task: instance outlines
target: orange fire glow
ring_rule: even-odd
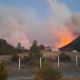
[[[58,40],[55,44],[55,47],[58,48],[62,47],[66,45],[75,39],[75,37],[74,37],[72,32],[66,31],[67,32],[64,31],[62,32],[57,32],[56,35]]]
[[[62,34],[60,37],[60,43],[58,47],[61,47],[66,45],[71,42],[74,38],[71,33],[66,33],[68,34]]]

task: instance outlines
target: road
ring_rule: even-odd
[[[25,77],[21,76],[11,77],[7,80],[34,80],[34,74],[33,76],[29,76]],[[80,77],[80,73],[76,72],[75,73],[69,72],[65,73],[63,73],[64,78],[68,78],[75,77]]]
[[[12,78],[14,77],[7,79],[10,80],[33,80],[34,78],[34,76],[25,77],[21,76],[17,76],[17,77]]]

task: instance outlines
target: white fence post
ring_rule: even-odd
[[[21,68],[20,57],[19,58],[19,71]]]
[[[58,69],[60,65],[59,64],[60,60],[59,62],[59,55],[58,58]]]
[[[76,66],[78,66],[78,56],[76,56]]]
[[[42,66],[42,60],[40,56],[40,69]]]

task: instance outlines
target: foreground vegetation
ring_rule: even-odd
[[[60,72],[56,70],[54,70],[52,66],[50,65],[52,64],[47,63],[43,63],[42,68],[41,66],[41,70],[40,68],[36,74],[36,76],[34,80],[61,80],[62,76]]]
[[[5,63],[1,61],[0,62],[0,80],[8,80],[8,74]]]

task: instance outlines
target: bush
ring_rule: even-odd
[[[17,56],[19,55],[16,54],[12,55],[11,60],[14,62],[18,62],[19,57]]]
[[[28,56],[24,56],[22,62],[23,63],[29,63],[30,62],[30,58]]]
[[[8,73],[6,68],[4,62],[1,61],[0,64],[0,80],[8,80]]]
[[[60,80],[62,76],[61,73],[53,69],[53,68],[50,64],[44,63],[41,69],[38,70],[40,71],[38,71],[34,80]]]
[[[61,53],[59,56],[61,62],[70,62],[71,60],[71,59],[70,55],[64,54],[66,53]]]

